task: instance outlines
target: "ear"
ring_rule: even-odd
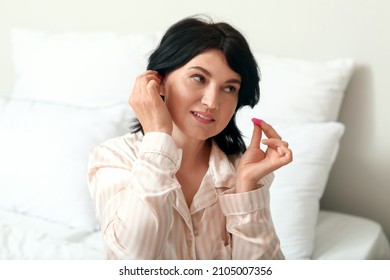
[[[164,82],[161,82],[160,85],[160,94],[159,92],[160,96],[165,96],[165,87]]]

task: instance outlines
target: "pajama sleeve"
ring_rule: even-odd
[[[219,199],[223,213],[226,217],[226,223],[227,231],[232,235],[232,259],[285,259],[280,247],[280,243],[273,224],[270,212],[270,199],[269,188],[275,175],[271,174],[260,180],[261,187],[250,192],[236,193],[234,188],[222,193]]]
[[[180,186],[174,178],[180,165],[181,155],[181,150],[177,148],[171,136],[163,133],[153,132],[144,135],[139,150],[132,147],[132,143],[128,143],[122,138],[116,138],[106,142],[94,148],[90,155],[88,179],[90,193],[95,207],[97,217],[102,229],[107,256],[110,259],[158,259],[162,252],[164,243],[168,236],[173,220],[173,204],[175,200],[175,192]]]

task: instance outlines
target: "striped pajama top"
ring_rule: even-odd
[[[97,146],[91,151],[88,178],[89,188],[103,235],[107,259],[284,259],[271,218],[269,204],[269,188],[273,179],[273,174],[268,175],[258,182],[264,186],[246,193],[235,193],[235,168],[233,163],[219,148],[213,141],[208,169],[190,207],[188,207],[175,173],[179,169],[181,158],[181,150],[177,148],[171,136],[156,131],[144,135],[137,133],[111,139]]]

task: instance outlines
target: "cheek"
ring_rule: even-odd
[[[167,107],[170,112],[172,116],[175,116],[177,112],[178,112],[180,108],[182,109],[187,107],[190,102],[189,98],[191,95],[185,87],[179,87],[175,86],[177,87],[171,87],[166,91],[165,100]]]
[[[225,114],[229,119],[234,115],[238,102],[238,98],[234,97],[235,98],[230,98],[223,103],[225,108],[226,108],[224,116]]]
[[[226,127],[232,118],[235,112],[236,106],[237,104],[238,103],[233,101],[233,102],[224,103],[223,107],[224,109],[220,111],[219,117],[220,115],[220,121],[218,125],[218,129],[221,131]]]

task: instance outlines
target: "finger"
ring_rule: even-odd
[[[262,140],[262,142],[263,144],[273,148],[278,148],[276,147],[282,146],[289,147],[289,146],[288,142],[284,141],[280,139],[274,138],[269,138],[271,139],[266,139]]]
[[[159,75],[158,74],[158,72],[153,70],[148,70],[144,72],[143,72],[137,76],[137,79],[141,80],[145,78],[149,78],[155,76]]]
[[[261,122],[261,127],[265,134],[268,138],[273,138],[282,139],[281,137],[272,126],[264,121]]]
[[[148,81],[153,80],[157,82],[159,84],[161,84],[163,80],[163,78],[159,73],[154,71],[156,73],[152,73],[145,76],[146,80]]]
[[[159,73],[157,71],[153,70],[148,70],[144,72],[140,75],[142,76],[143,75],[148,75],[153,74],[151,75],[156,75]]]
[[[148,93],[152,94],[153,95],[159,95],[159,85],[157,81],[153,79],[154,80],[150,80],[147,84],[147,89]]]
[[[292,162],[293,157],[291,149],[288,148],[284,146],[281,146],[277,148],[278,153],[281,155],[281,159],[282,159],[284,164],[288,164],[288,163]]]
[[[260,143],[262,138],[262,130],[261,126],[258,125],[254,123],[254,127],[251,140],[249,147],[259,148],[260,147]]]
[[[159,83],[160,84],[162,82],[163,78],[157,71],[152,70],[148,70],[140,74],[137,78],[137,80],[141,81],[145,81],[147,82],[152,79]]]

